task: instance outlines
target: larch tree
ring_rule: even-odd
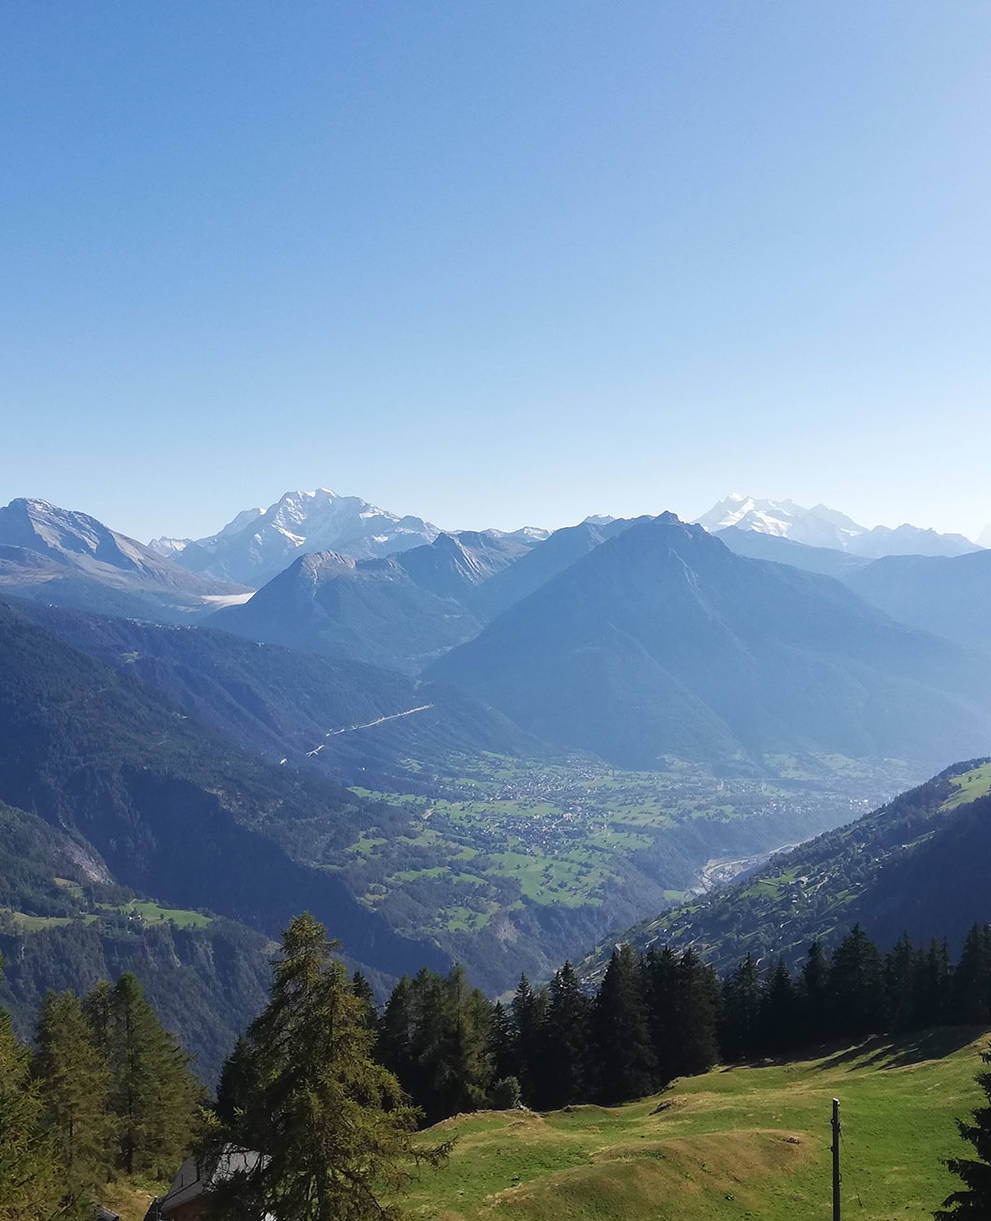
[[[57,1207],[60,1193],[56,1178],[53,1142],[43,1122],[43,1108],[37,1084],[30,1079],[28,1053],[16,1037],[10,1015],[0,1008],[0,1221],[34,1221],[51,1215]]]
[[[95,1041],[78,997],[72,992],[49,992],[44,999],[38,1021],[37,1048],[33,1068],[43,1108],[44,1120],[53,1138],[55,1159],[63,1192],[63,1215],[69,1216],[91,1212],[97,1188],[107,1182],[112,1166],[113,1121],[109,1108],[111,1072]]]
[[[281,954],[275,961],[270,1003],[248,1029],[246,1042],[257,1078],[242,1110],[237,1111],[227,1136],[237,1147],[262,1154],[256,1163],[216,1184],[210,1205],[216,1217],[275,1217],[283,1221],[388,1221],[401,1215],[397,1200],[418,1157],[439,1160],[446,1151],[443,1147],[422,1151],[412,1145],[417,1117],[392,1073],[373,1059],[375,1034],[367,1024],[365,1007],[353,989],[322,924],[306,912],[292,921],[282,938]]]
[[[106,1018],[107,1028],[96,1027],[97,1045],[107,1045],[112,1073],[111,1107],[116,1118],[120,1168],[126,1173],[145,1172],[162,1175],[170,1175],[187,1152],[194,1135],[202,1090],[189,1068],[190,1058],[170,1033],[163,1028],[135,976],[125,972],[106,996],[101,988],[87,1004],[87,1013]]]

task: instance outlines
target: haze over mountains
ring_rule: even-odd
[[[712,860],[751,857],[809,837],[957,758],[991,752],[991,656],[984,610],[991,594],[991,552],[928,530],[865,531],[840,513],[736,497],[707,515],[716,534],[667,514],[630,520],[596,516],[557,531],[448,531],[325,491],[287,495],[266,511],[246,510],[211,538],[143,545],[82,513],[22,498],[0,512],[0,619],[0,873],[0,938],[11,961],[6,998],[25,1013],[46,985],[83,987],[115,964],[143,964],[174,1022],[213,1065],[260,992],[265,940],[300,905],[322,913],[350,956],[383,984],[424,962],[464,961],[475,980],[497,993],[524,969],[536,978],[618,926],[657,913],[707,877]],[[132,923],[121,904],[163,904],[185,922]],[[872,556],[878,549],[915,546],[924,554]]]
[[[489,625],[479,636],[445,656],[427,671],[495,705],[539,737],[593,751],[624,767],[662,767],[665,754],[726,764],[775,753],[821,751],[855,755],[930,752],[936,760],[957,741],[979,746],[991,739],[984,685],[991,677],[986,665],[943,641],[896,625],[829,578],[738,556],[704,530],[667,514],[635,525],[602,544]]]

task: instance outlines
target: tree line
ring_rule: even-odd
[[[226,1060],[212,1109],[190,1068],[190,1058],[161,1026],[133,974],[95,987],[86,997],[50,992],[41,1006],[33,1050],[17,1041],[9,1015],[0,1011],[0,1221],[90,1217],[99,1188],[115,1175],[169,1179],[192,1148],[207,1169],[209,1215],[223,1221],[270,1214],[291,1221],[400,1217],[401,1192],[416,1164],[443,1162],[447,1145],[425,1143],[417,1129],[461,1111],[526,1104],[544,1110],[584,1102],[614,1104],[655,1092],[679,1076],[704,1072],[717,1062],[783,1055],[816,1041],[948,1023],[991,1023],[991,924],[972,929],[954,966],[943,942],[915,948],[905,937],[885,956],[858,925],[829,955],[817,941],[795,973],[780,961],[762,965],[749,955],[721,981],[693,949],[616,947],[597,988],[586,989],[567,962],[545,987],[535,988],[523,977],[510,1002],[491,1004],[457,966],[445,975],[425,969],[400,980],[381,1009],[360,972],[349,978],[321,924],[306,913],[291,922],[274,961],[270,1000]],[[976,1124],[960,1128],[981,1150],[987,1138],[978,1113]],[[258,1155],[232,1167],[224,1158],[231,1149]],[[965,1180],[972,1167],[985,1164],[961,1161],[954,1166]]]
[[[123,974],[113,986],[102,980],[83,999],[71,992],[47,992],[38,1015],[33,1050],[18,1041],[9,1013],[0,1009],[0,1220],[33,1221],[51,1217],[91,1220],[98,1191],[115,1175],[171,1176],[192,1143],[206,1097],[202,1086],[189,1069],[191,1058],[160,1024],[135,975]]]
[[[640,956],[628,945],[615,948],[597,988],[583,987],[570,963],[565,963],[546,987],[534,988],[523,976],[510,1002],[489,1004],[478,990],[470,987],[460,966],[445,975],[426,970],[400,980],[379,1012],[366,981],[358,974],[351,983],[376,1034],[376,1057],[394,1073],[428,1123],[485,1106],[504,1107],[519,1101],[540,1111],[583,1102],[617,1104],[660,1090],[677,1077],[705,1072],[714,1064],[786,1055],[802,1047],[843,1038],[855,1039],[884,1031],[901,1032],[942,1024],[991,1024],[991,925],[973,927],[954,966],[945,941],[917,948],[905,936],[884,955],[858,924],[829,954],[819,940],[812,943],[803,964],[794,972],[780,959],[765,964],[748,955],[721,981],[695,950],[652,947]]]

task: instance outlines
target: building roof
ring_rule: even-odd
[[[213,1186],[237,1173],[252,1170],[262,1156],[255,1151],[244,1150],[229,1144],[217,1155],[205,1159],[189,1158],[184,1161],[165,1196],[158,1202],[161,1211],[167,1218],[171,1211],[200,1197]]]

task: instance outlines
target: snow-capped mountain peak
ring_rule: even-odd
[[[791,500],[762,499],[735,493],[720,501],[696,521],[712,534],[731,527],[785,538],[810,546],[830,548],[872,558],[890,555],[920,554],[954,556],[980,549],[960,534],[944,534],[906,524],[893,529],[883,526],[867,529],[848,516],[821,503],[807,509]]]
[[[440,530],[417,516],[400,516],[357,497],[342,495],[328,488],[319,488],[312,491],[289,490],[267,509],[244,510],[216,534],[190,543],[175,556],[177,562],[194,571],[258,586],[275,576],[301,554],[327,550],[357,559],[381,558],[435,540]]]

